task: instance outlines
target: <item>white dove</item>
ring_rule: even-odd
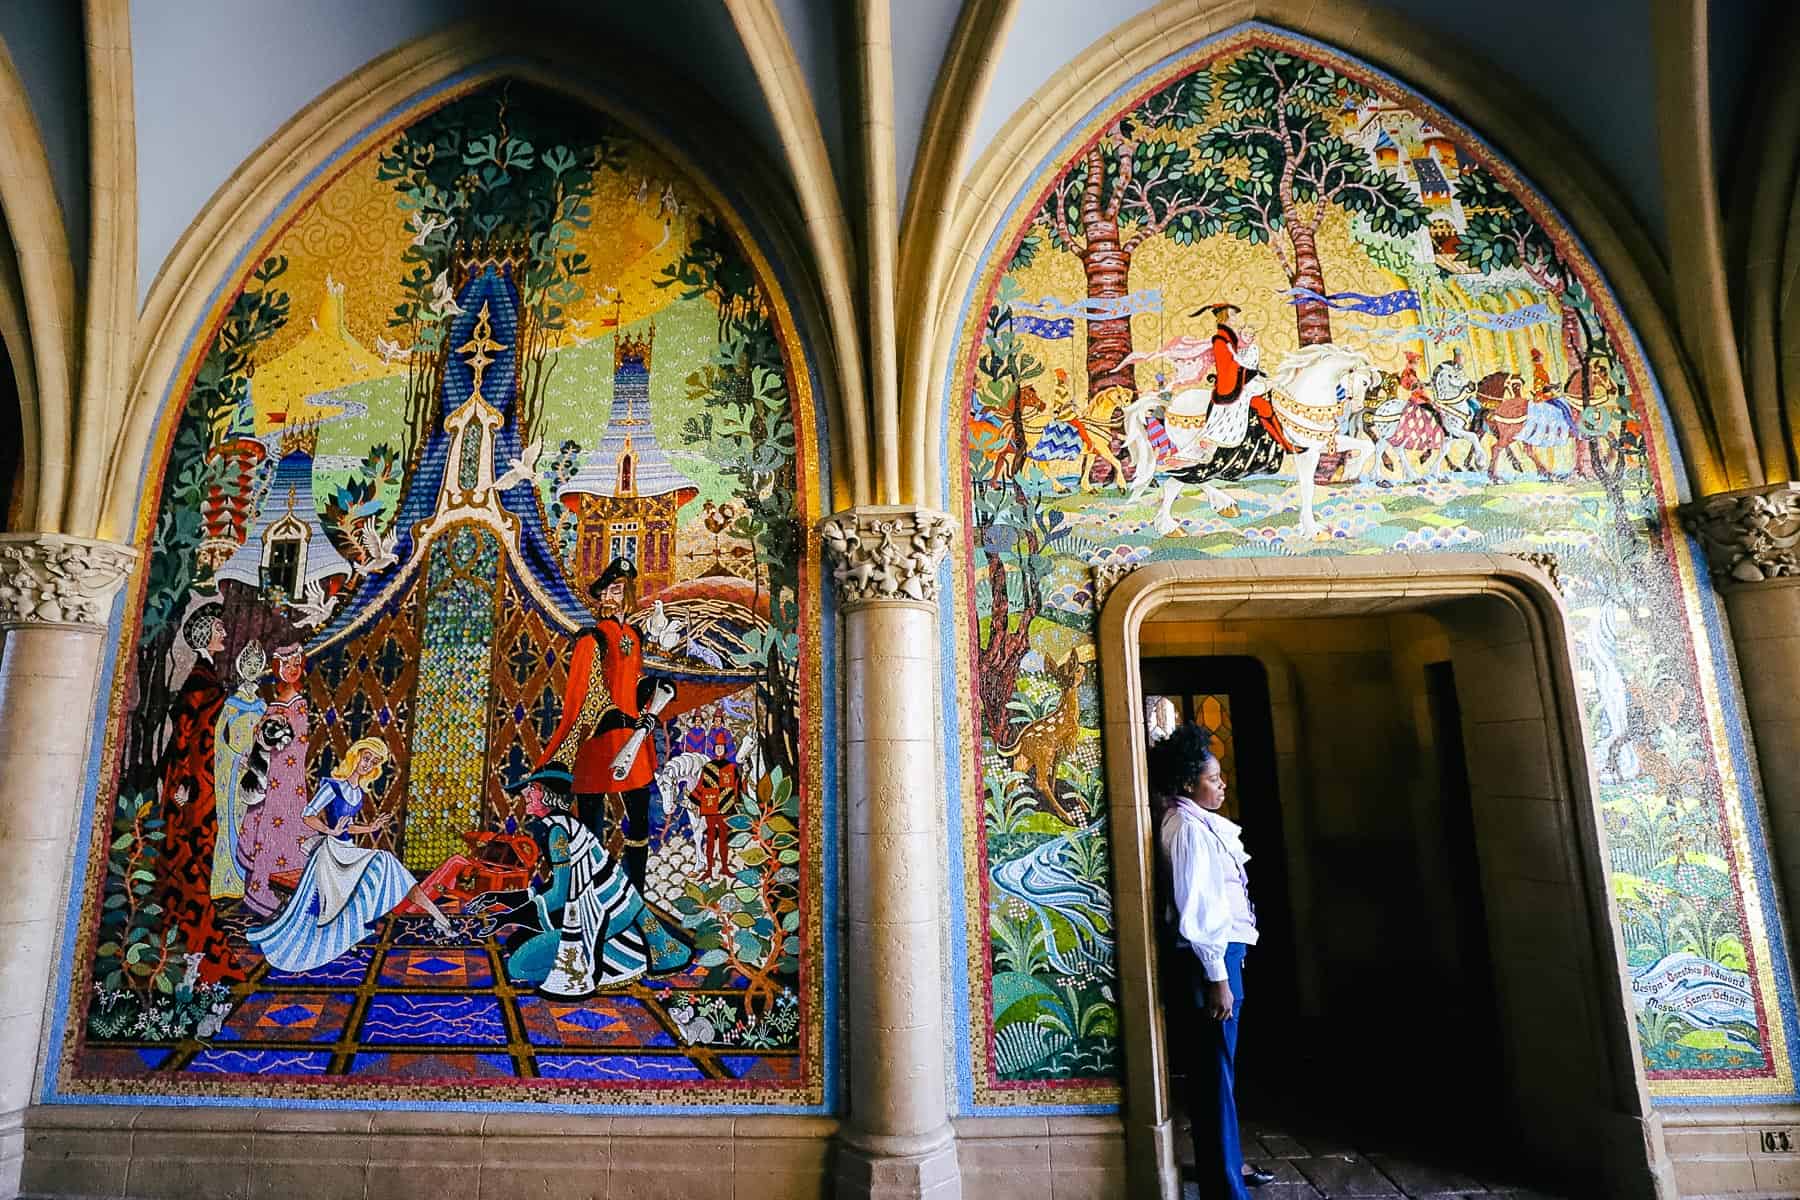
[[[410,244],[415,247],[423,245],[426,239],[439,230],[447,228],[454,224],[454,219],[446,216],[425,216],[416,214],[409,223],[416,233]]]
[[[680,641],[685,622],[680,619],[668,616],[660,599],[653,603],[652,613],[645,625],[645,631],[661,651],[668,652],[673,651]]]
[[[398,561],[393,549],[398,533],[392,531],[385,539],[378,531],[373,520],[363,522],[357,529],[356,538],[367,559],[360,565],[361,573],[368,575],[392,565]]]
[[[536,465],[542,450],[542,439],[539,438],[530,443],[519,456],[510,460],[507,470],[494,481],[494,491],[503,492],[519,483],[532,479],[535,475]]]
[[[304,600],[288,600],[288,605],[302,613],[302,618],[296,622],[298,627],[306,629],[318,629],[330,618],[342,597],[327,597],[321,584],[316,580],[307,580],[304,586]]]
[[[432,308],[439,317],[455,316],[464,313],[462,307],[457,303],[448,279],[448,272],[446,268],[432,282]]]
[[[391,366],[396,360],[404,360],[410,357],[411,349],[402,347],[398,342],[376,334],[373,347],[385,366]]]

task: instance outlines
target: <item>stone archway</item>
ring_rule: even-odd
[[[1483,855],[1495,978],[1507,1026],[1533,1032],[1530,1051],[1515,1049],[1511,1102],[1531,1112],[1530,1151],[1618,1197],[1674,1196],[1658,1115],[1651,1110],[1623,980],[1621,944],[1611,916],[1591,772],[1583,748],[1564,610],[1550,577],[1521,559],[1475,554],[1163,562],[1101,580],[1100,645],[1125,1064],[1124,1117],[1131,1196],[1179,1196],[1167,1078],[1168,1045],[1154,970],[1154,837],[1146,795],[1138,636],[1146,618],[1173,605],[1200,619],[1343,616],[1433,608],[1450,629],[1457,657],[1500,678],[1536,683],[1492,690],[1465,713],[1469,727],[1505,725],[1507,734],[1470,745],[1472,776],[1491,769],[1480,761],[1515,763],[1540,755],[1546,767],[1510,790],[1531,793],[1533,817],[1562,848],[1560,878],[1516,852]]]

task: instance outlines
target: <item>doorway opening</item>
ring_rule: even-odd
[[[1608,905],[1559,603],[1532,567],[1501,575],[1486,556],[1469,563],[1397,557],[1387,579],[1365,558],[1348,579],[1329,568],[1282,579],[1283,562],[1157,564],[1125,578],[1105,604],[1100,649],[1108,716],[1108,785],[1138,805],[1114,804],[1115,819],[1134,826],[1116,837],[1133,1195],[1175,1197],[1186,1135],[1170,1097],[1187,1006],[1165,991],[1147,954],[1139,980],[1131,975],[1140,938],[1155,944],[1154,896],[1138,886],[1156,853],[1142,769],[1152,696],[1211,731],[1244,834],[1261,941],[1248,958],[1239,1053],[1240,1109],[1252,1134],[1245,1155],[1274,1170],[1291,1193],[1423,1195],[1523,1186],[1565,1196],[1652,1196],[1666,1161],[1648,1108]]]

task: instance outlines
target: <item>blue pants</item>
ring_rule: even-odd
[[[1191,1025],[1187,1031],[1187,1108],[1190,1120],[1199,1191],[1202,1200],[1249,1200],[1242,1176],[1243,1161],[1235,1098],[1235,1059],[1244,995],[1241,971],[1247,946],[1234,942],[1228,947],[1225,962],[1229,985],[1235,999],[1232,1017],[1224,1022],[1212,1019],[1205,1011],[1207,981],[1197,957],[1187,952],[1190,978]]]

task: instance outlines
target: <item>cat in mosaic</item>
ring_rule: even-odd
[[[295,732],[291,724],[283,717],[265,717],[257,726],[254,744],[244,758],[239,784],[239,794],[246,806],[253,807],[263,804],[268,792],[272,758],[294,742]]]

